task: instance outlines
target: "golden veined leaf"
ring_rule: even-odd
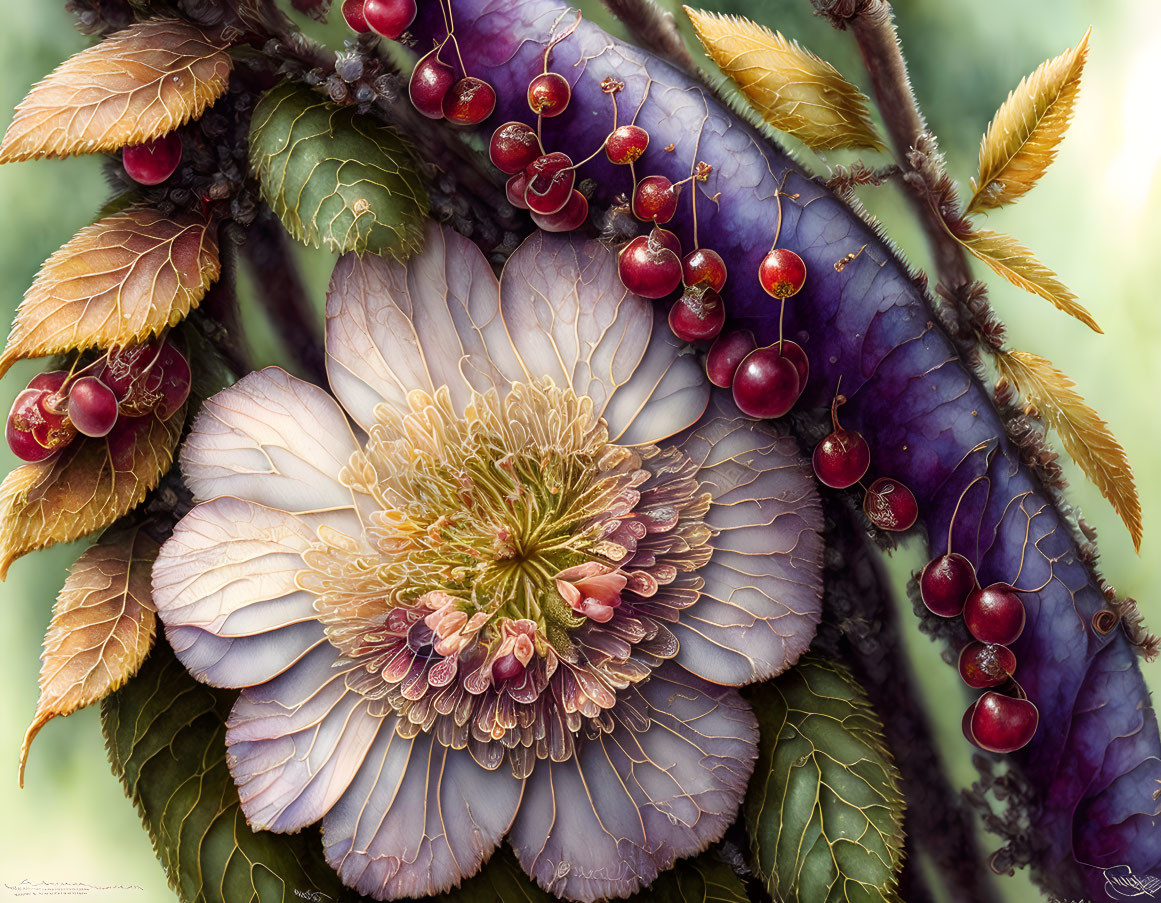
[[[1104,333],[1093,317],[1078,301],[1076,296],[1060,280],[1058,276],[1035,257],[1032,251],[1010,236],[990,230],[973,230],[965,236],[955,236],[967,250],[1008,281],[1051,302],[1054,306],[1076,318],[1096,332]]]
[[[974,193],[967,207],[968,214],[998,207],[1016,200],[1031,189],[1054,159],[1058,145],[1070,124],[1087,54],[1090,29],[1077,46],[1042,64],[1030,75],[1023,79],[998,110],[981,142],[978,180],[971,181]]]
[[[1028,352],[1013,351],[997,353],[996,364],[1001,377],[1009,382],[1023,398],[1058,434],[1066,451],[1098,488],[1127,526],[1138,553],[1142,536],[1141,508],[1131,468],[1124,450],[1112,434],[1108,424],[1086,402],[1073,381],[1044,358]]]
[[[797,43],[746,18],[695,10],[686,5],[685,10],[710,58],[731,78],[770,125],[797,138],[815,150],[842,148],[884,148],[868,115],[868,99],[830,64]]]
[[[18,359],[75,350],[138,343],[181,321],[199,302],[220,272],[219,250],[214,228],[207,217],[186,213],[168,217],[150,208],[136,208],[109,216],[85,228],[47,260],[20,305],[0,363],[0,376]]]
[[[140,503],[171,465],[184,421],[184,408],[163,422],[154,415],[121,419],[108,436],[98,439],[79,436],[54,460],[19,466],[0,485],[0,579],[4,578],[11,563],[28,552],[60,542],[70,541],[106,527]]]
[[[151,567],[160,545],[139,527],[104,535],[96,544],[84,552],[74,564],[57,599],[43,645],[39,700],[20,752],[19,782],[22,787],[29,747],[42,727],[55,716],[66,716],[97,701],[123,685],[139,668],[153,644],[156,621],[151,595]]]
[[[63,62],[55,71],[38,83],[17,107],[15,116],[0,145],[0,163],[52,156],[107,152],[157,138],[196,118],[225,91],[232,63],[224,41],[212,38],[192,23],[172,18],[157,18],[135,23]]]

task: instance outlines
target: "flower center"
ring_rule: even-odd
[[[572,735],[613,705],[617,692],[644,678],[657,663],[676,654],[678,644],[664,624],[695,599],[699,583],[691,573],[708,559],[707,495],[696,481],[694,464],[675,450],[611,445],[606,424],[595,415],[591,399],[545,381],[515,383],[505,395],[474,393],[462,414],[455,410],[448,391],[410,393],[407,412],[380,404],[364,450],[355,454],[341,475],[342,482],[376,502],[358,539],[320,527],[318,544],[307,553],[298,584],[316,595],[315,607],[332,643],[361,667],[347,683],[404,716],[416,731],[431,729],[442,717],[448,722],[440,730],[451,745],[497,741],[541,757],[568,753]],[[556,717],[559,731],[545,728]]]

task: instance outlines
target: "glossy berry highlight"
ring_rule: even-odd
[[[1030,700],[1007,696],[995,691],[988,691],[981,696],[971,711],[970,733],[977,745],[986,750],[999,753],[1010,753],[1027,745],[1035,734],[1038,724],[1038,709]]]
[[[958,668],[961,677],[968,686],[977,689],[995,687],[1005,682],[1014,675],[1017,663],[1015,654],[1008,647],[998,644],[974,642],[963,647],[959,655]]]
[[[727,267],[722,257],[717,252],[707,248],[696,248],[688,253],[682,260],[682,282],[687,286],[707,285],[715,291],[721,292],[727,279]]]
[[[860,481],[870,467],[870,449],[865,439],[859,432],[841,427],[838,416],[838,408],[847,401],[843,395],[836,395],[831,406],[832,431],[815,447],[812,458],[813,469],[820,482],[829,487],[839,489],[847,488]]]
[[[605,147],[606,156],[610,162],[619,165],[627,165],[636,161],[644,154],[649,144],[649,136],[646,130],[637,125],[620,125],[610,133],[606,140]]]
[[[117,422],[119,410],[118,400],[114,392],[98,378],[91,376],[84,376],[75,380],[69,388],[67,407],[68,417],[79,432],[89,437],[102,437],[108,434]]]
[[[798,293],[804,285],[806,277],[805,263],[799,255],[789,249],[775,248],[768,253],[759,266],[758,277],[763,289],[774,298],[781,300],[791,297]]]
[[[531,214],[533,222],[541,229],[548,232],[565,232],[577,229],[584,223],[588,216],[589,206],[587,199],[580,191],[573,189],[570,198],[560,210],[552,214],[540,214],[535,212]]]
[[[661,224],[669,222],[676,213],[679,192],[676,186],[666,177],[659,175],[651,175],[639,180],[632,197],[632,212],[639,220]]]
[[[944,617],[954,617],[961,614],[968,596],[978,587],[975,568],[965,556],[957,553],[946,553],[930,560],[922,570],[919,581],[920,595],[925,606],[935,614]]]
[[[756,341],[753,333],[748,330],[736,330],[721,335],[714,341],[706,355],[705,366],[707,377],[713,385],[723,388],[731,388],[738,367],[743,359],[756,348]]]
[[[467,76],[453,83],[443,98],[442,109],[444,117],[450,122],[457,125],[475,125],[487,119],[495,109],[496,101],[496,93],[492,86],[484,80],[471,76]]]
[[[528,105],[534,114],[548,118],[558,116],[567,109],[571,96],[571,86],[563,76],[555,72],[545,72],[535,77],[530,81],[527,91]]]
[[[364,20],[369,28],[382,36],[392,40],[398,39],[414,21],[417,11],[416,0],[365,0],[362,11]]]
[[[735,404],[745,415],[758,419],[782,417],[791,409],[801,394],[803,386],[799,368],[791,357],[786,356],[777,344],[755,349],[744,358],[735,372],[731,388]]]
[[[448,65],[438,59],[438,48],[432,50],[416,63],[409,81],[409,96],[414,107],[423,115],[432,119],[442,119],[444,115],[444,102],[457,79],[454,70]]]
[[[965,603],[963,615],[966,626],[973,637],[981,642],[1009,645],[1017,639],[1023,631],[1026,619],[1026,612],[1020,597],[1006,584],[996,583],[970,593]]]
[[[562,209],[569,200],[575,184],[575,172],[570,156],[560,152],[552,152],[538,157],[526,167],[524,174],[527,180],[527,184],[523,199],[526,206],[533,212],[546,215],[555,213]]]
[[[863,509],[869,520],[880,529],[889,532],[902,532],[913,526],[918,516],[917,502],[913,493],[901,482],[893,478],[882,477],[875,480],[868,489],[864,498]]]
[[[511,175],[521,172],[543,153],[539,139],[534,129],[522,122],[513,121],[501,125],[494,131],[489,143],[489,159],[502,172]]]
[[[172,132],[153,140],[139,145],[125,147],[122,151],[122,163],[127,176],[142,185],[151,186],[164,182],[175,172],[182,158],[182,144],[179,134]]]
[[[653,234],[646,236],[638,236],[626,244],[618,254],[618,272],[622,282],[628,290],[643,297],[654,299],[665,297],[675,290],[680,283],[681,273],[680,259],[659,233],[665,230],[653,230]]]
[[[365,0],[342,0],[341,12],[349,28],[359,33],[369,33],[371,29],[365,18],[364,11]]]
[[[722,331],[726,317],[725,306],[719,293],[708,286],[687,288],[670,309],[668,320],[670,328],[674,335],[683,341],[691,343],[713,339]]]

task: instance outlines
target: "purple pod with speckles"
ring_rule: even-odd
[[[1097,579],[1077,548],[1077,532],[1009,440],[988,392],[967,370],[904,266],[861,218],[686,74],[585,22],[552,50],[551,66],[572,84],[572,100],[566,112],[543,123],[544,145],[582,159],[598,148],[613,124],[614,97],[601,89],[609,76],[625,85],[615,96],[621,125],[629,120],[649,131],[650,142],[635,171],[685,180],[700,162],[713,167],[705,180],[687,184],[671,224],[685,247],[693,247],[694,203],[700,243],[720,253],[730,271],[728,328],[750,328],[762,344],[778,338],[778,307],[757,282],[758,263],[775,242],[800,254],[809,270],[806,287],[786,305],[786,336],[804,346],[811,362],[811,380],[800,405],[825,407],[841,376],[846,426],[861,432],[871,445],[876,474],[894,475],[913,490],[936,555],[942,552],[955,505],[972,480],[952,532],[953,547],[976,563],[981,583],[1006,580],[1027,589],[1053,579],[1036,594],[1025,596],[1028,625],[1014,646],[1023,686],[1041,712],[1039,731],[1029,746],[1007,758],[1023,772],[1035,792],[1036,877],[1059,896],[1109,899],[1108,875],[1161,876],[1161,753],[1156,720],[1133,650],[1121,630],[1100,636],[1089,623],[1104,601]],[[573,14],[555,0],[453,0],[458,42],[473,72],[497,89],[497,109],[484,128],[513,119],[534,123],[524,98],[529,79],[541,71],[546,43],[573,23]],[[577,175],[597,180],[594,208],[631,189],[629,173],[598,154]],[[423,43],[446,34],[436,4],[429,4],[413,28]]]

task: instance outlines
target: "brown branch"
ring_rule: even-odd
[[[672,13],[659,7],[654,0],[602,0],[603,5],[623,24],[637,44],[691,74],[698,75],[698,70],[680,33]]]

